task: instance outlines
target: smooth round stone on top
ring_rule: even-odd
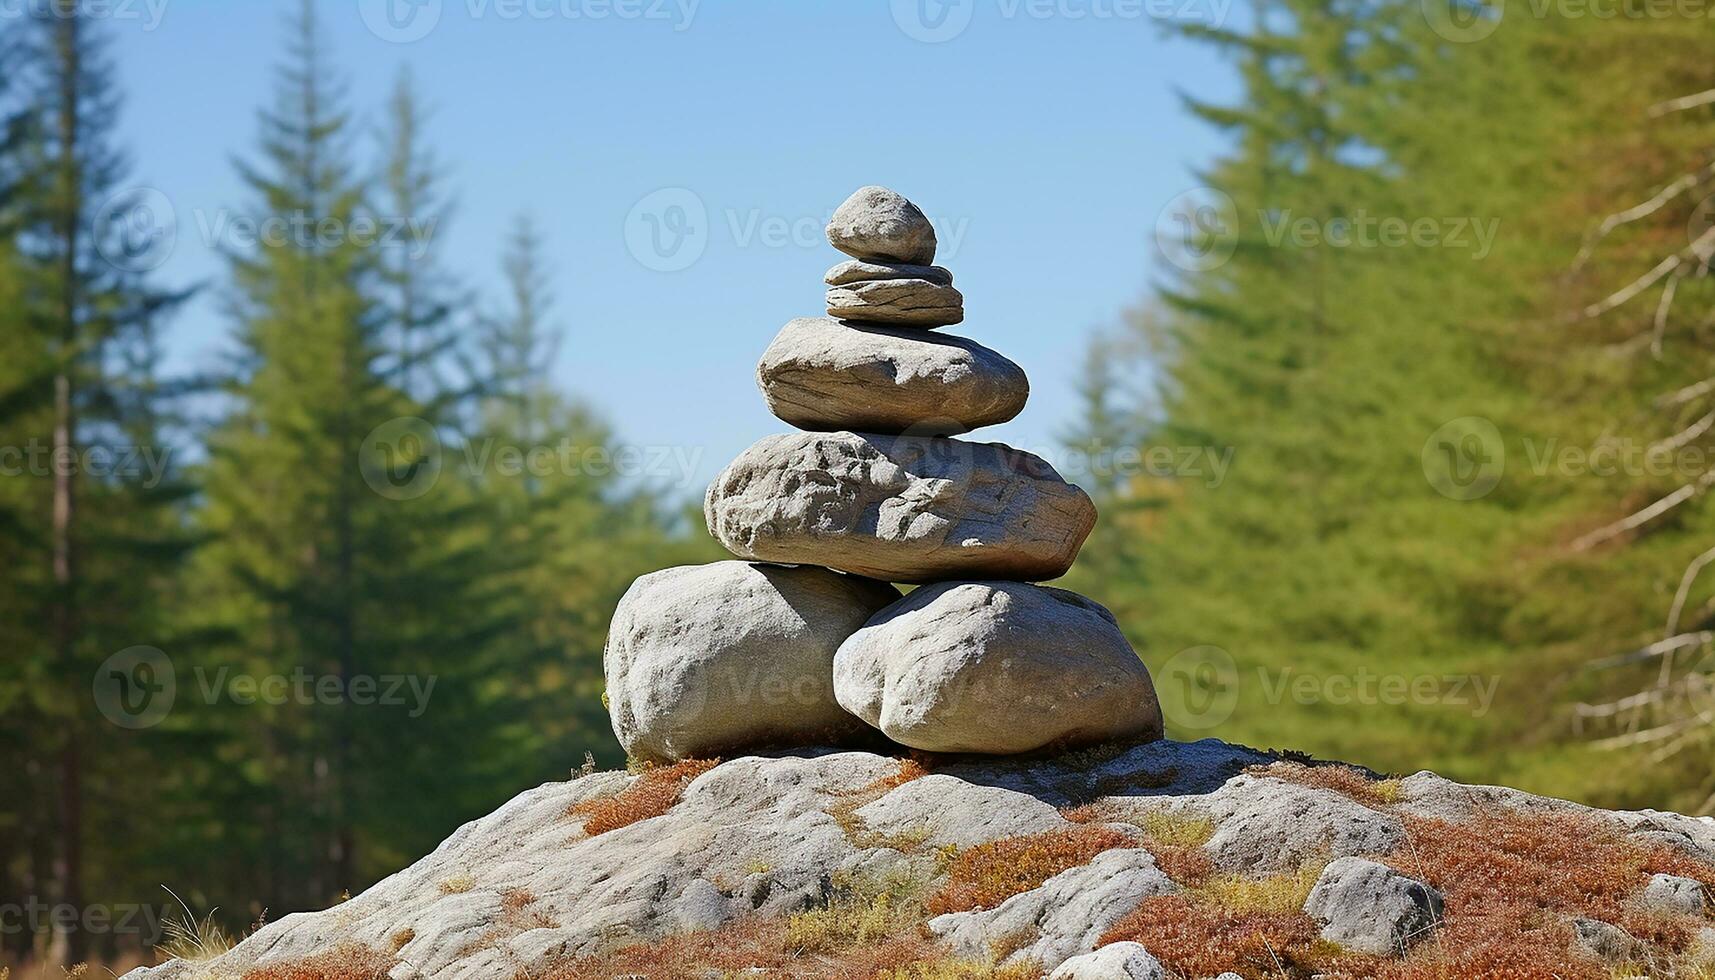
[[[848,320],[933,328],[962,322],[964,318],[964,298],[957,288],[920,279],[884,279],[830,287],[826,295],[826,308],[829,315]]]
[[[928,265],[933,263],[937,246],[936,235],[932,225],[924,213],[902,195],[883,187],[871,185],[861,188],[836,209],[825,231],[830,243],[842,252],[862,260]]]
[[[959,579],[1051,580],[1067,572],[1096,521],[1095,507],[1084,491],[1062,479],[1042,458],[1004,445],[945,438],[839,432],[777,435],[763,439],[744,452],[717,477],[705,496],[705,516],[712,535],[733,554],[758,561],[820,565],[884,581],[917,583]]]
[[[629,756],[652,761],[673,761],[777,744],[839,744],[869,731],[837,705],[832,692],[832,658],[839,644],[900,594],[891,585],[811,567],[791,568],[725,561],[706,565],[670,568],[637,578],[616,608],[604,653],[606,691],[612,728]]]
[[[921,588],[880,612],[841,645],[834,662],[834,689],[841,705],[900,744],[933,752],[1011,754],[1052,746],[1069,747],[1123,738],[1156,739],[1163,734],[1162,716],[1150,675],[1106,608],[1075,593],[1020,582],[947,582]]]
[[[800,318],[788,322],[763,355],[756,376],[771,412],[791,425],[813,431],[849,430],[881,433],[954,434],[1010,420],[1021,412],[1029,396],[1029,380],[1018,365],[996,352],[967,339],[913,329],[843,323],[829,318]]]

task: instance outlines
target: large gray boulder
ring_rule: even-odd
[[[1094,505],[1082,490],[1066,482],[1040,457],[1004,446],[943,438],[841,433],[772,435],[754,444],[720,474],[706,493],[705,514],[710,532],[726,549],[743,558],[790,564],[815,564],[891,582],[928,582],[956,579],[1048,580],[1066,573],[1097,518]]]
[[[886,188],[872,185],[861,188],[837,208],[826,230],[827,238],[835,248],[860,260],[925,265],[933,264],[937,243],[934,228],[922,211],[903,196]]]
[[[1022,410],[1029,396],[1029,383],[1022,369],[1007,358],[970,340],[909,329],[848,325],[829,318],[797,318],[787,324],[763,354],[756,376],[769,408],[777,417],[799,428],[818,431],[850,430],[881,433],[952,434],[1011,420]]]
[[[929,328],[960,323],[964,320],[963,295],[955,287],[918,279],[885,279],[831,287],[825,296],[828,315],[851,321]]]
[[[612,621],[603,660],[610,717],[617,739],[632,757],[655,761],[714,756],[740,748],[777,743],[836,744],[862,732],[862,726],[838,706],[832,691],[832,658],[839,644],[877,611],[899,597],[890,585],[815,568],[787,568],[728,561],[667,569],[638,578],[621,600]]]
[[[1014,754],[1049,746],[1161,737],[1162,717],[1149,673],[1105,607],[1069,591],[1013,582],[950,582],[920,589],[881,612],[842,644],[834,661],[835,693],[841,705],[900,744],[933,752]]]
[[[1402,955],[1410,945],[1429,934],[1442,918],[1444,897],[1433,887],[1406,876],[1385,865],[1359,857],[1342,857],[1326,865],[1304,904],[1304,911],[1320,924],[1322,938],[1349,949],[1374,955]]]

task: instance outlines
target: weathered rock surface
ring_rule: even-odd
[[[828,318],[797,318],[787,324],[763,354],[756,376],[771,413],[794,426],[813,431],[847,430],[880,433],[955,434],[1010,420],[1022,410],[1029,396],[1029,383],[1022,369],[1001,355],[970,340],[908,329],[847,325]]]
[[[1249,826],[1292,854],[1315,854],[1329,827],[1327,816],[1355,804],[1340,793],[1242,772],[1272,760],[1263,753],[1213,740],[1185,743],[1161,740],[1127,749],[1043,759],[941,759],[929,775],[888,789],[903,771],[900,759],[859,752],[803,751],[795,755],[735,758],[694,779],[667,812],[591,838],[570,808],[635,787],[637,775],[603,773],[529,790],[494,812],[459,829],[430,855],[327,911],[290,915],[268,924],[230,952],[195,967],[181,961],[128,974],[129,980],[187,980],[239,976],[258,964],[289,964],[350,942],[395,956],[393,977],[447,980],[539,975],[558,963],[701,928],[730,928],[750,918],[785,916],[828,903],[836,877],[863,874],[919,875],[924,895],[941,884],[940,842],[956,839],[966,844],[1055,829],[1053,809],[1094,802],[1117,813],[1141,814],[1162,808],[1217,815],[1222,825]],[[1105,931],[1149,896],[1171,892],[1175,886],[1141,847],[1118,847],[987,910],[931,919],[950,946],[983,954],[991,941],[1035,959],[1045,973],[1093,949]],[[1526,816],[1549,808],[1587,815],[1644,843],[1671,814],[1616,813],[1510,792],[1503,809]],[[1587,924],[1578,929],[1604,950],[1638,953],[1634,939],[1613,928]],[[878,844],[880,825],[929,828],[931,835]],[[1242,808],[1265,806],[1289,787],[1303,792],[1262,820]],[[1436,777],[1433,794],[1483,796],[1490,788],[1461,786]],[[1293,809],[1323,814],[1300,825],[1288,819]],[[1396,816],[1413,803],[1408,798],[1390,808]],[[1680,816],[1688,829],[1708,822]],[[520,914],[520,895],[533,898]]]
[[[1357,857],[1344,857],[1333,861],[1323,870],[1304,905],[1304,911],[1319,923],[1322,937],[1345,948],[1380,956],[1403,954],[1410,945],[1427,936],[1441,920],[1444,899],[1439,891],[1420,881],[1408,877],[1381,863]]]
[[[1349,797],[1264,776],[1241,775],[1196,802],[1195,811],[1213,818],[1216,830],[1204,848],[1218,868],[1252,875],[1293,871],[1314,859],[1390,853],[1405,839],[1404,825],[1397,816],[1364,806]]]
[[[849,711],[901,744],[933,752],[1012,754],[1042,748],[1161,736],[1162,717],[1150,676],[1107,609],[1075,593],[1016,582],[951,582],[921,588],[878,614],[842,644],[834,662],[836,698]]]
[[[1003,945],[1017,949],[1002,962],[1009,963],[1033,962],[1050,970],[1070,957],[1095,949],[1099,938],[1149,897],[1177,892],[1177,887],[1157,866],[1149,850],[1125,848],[1102,852],[1086,865],[1072,868],[1047,880],[1042,886],[1007,899],[994,909],[946,914],[930,920],[928,928],[961,955],[979,961],[991,956],[994,948]]]
[[[844,320],[930,328],[960,323],[964,320],[963,295],[954,287],[918,279],[886,279],[831,287],[825,295],[828,315]]]
[[[928,582],[951,579],[1007,579],[1039,581],[1060,577],[1070,567],[1096,519],[1095,506],[1083,491],[1063,480],[1044,459],[1009,447],[951,439],[844,433],[776,435],[755,443],[715,479],[704,500],[708,529],[725,548],[742,558],[789,564],[816,564],[889,582]]]
[[[1128,941],[1109,944],[1095,951],[1068,959],[1050,974],[1049,980],[1166,980],[1167,974],[1159,962],[1140,944]]]
[[[895,279],[918,279],[945,286],[953,286],[953,276],[950,270],[939,266],[870,262],[854,259],[840,263],[829,269],[824,278],[827,285],[838,286],[862,282]]]
[[[861,726],[837,704],[832,692],[831,665],[837,646],[876,612],[898,598],[898,592],[886,584],[809,567],[789,568],[730,561],[661,570],[638,579],[621,599],[612,621],[603,660],[610,717],[616,735],[628,754],[646,760],[667,761],[771,744],[834,744],[861,732]]]
[[[937,245],[934,228],[923,212],[903,196],[886,188],[872,185],[861,188],[837,208],[826,230],[829,241],[839,250],[860,260],[925,265],[933,264]]]
[[[1673,875],[1660,873],[1653,875],[1645,887],[1642,897],[1647,906],[1664,912],[1697,915],[1702,915],[1705,910],[1706,902],[1705,890],[1702,884],[1694,879]]]

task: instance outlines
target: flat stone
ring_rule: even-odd
[[[881,433],[953,434],[1010,420],[1021,412],[1029,396],[1029,383],[1022,369],[1007,358],[970,340],[918,330],[844,324],[829,318],[797,318],[786,325],[765,352],[756,372],[758,382],[772,414],[798,428],[817,431],[850,430]]]
[[[894,279],[916,279],[947,286],[953,285],[953,275],[948,269],[938,266],[870,262],[854,259],[837,264],[826,273],[824,280],[830,286],[848,285],[853,283]]]
[[[901,744],[928,751],[954,753],[1017,754],[1052,745],[1069,747],[1118,739],[1143,740],[1162,736],[1162,717],[1150,676],[1109,612],[1095,602],[1071,592],[1016,582],[953,582],[921,588],[879,613],[841,645],[834,662],[835,695],[846,709]]]
[[[953,579],[1005,579],[1040,581],[1059,577],[1070,567],[1096,519],[1094,504],[1082,490],[1064,480],[1040,457],[1002,445],[941,438],[840,432],[778,435],[765,438],[746,450],[715,479],[704,499],[709,531],[726,549],[743,558],[788,564],[814,564],[890,582],[929,582]]]
[[[886,279],[832,287],[825,294],[828,314],[846,320],[927,327],[943,326],[959,323],[964,319],[963,296],[956,288],[919,279]]]
[[[935,230],[922,211],[903,196],[886,188],[872,185],[860,188],[836,210],[826,230],[830,243],[842,252],[861,260],[926,265],[933,264],[937,245]]]
[[[839,644],[877,611],[899,597],[896,590],[886,584],[813,568],[786,568],[730,561],[667,569],[638,578],[621,600],[612,620],[603,660],[612,729],[630,756],[653,761],[715,756],[737,749],[776,744],[833,745],[864,733],[863,725],[840,708],[832,692],[832,658]]]
[[[1438,890],[1382,864],[1357,857],[1342,857],[1326,865],[1304,904],[1304,911],[1320,924],[1322,938],[1346,948],[1378,956],[1403,955],[1408,947],[1431,932],[1442,918],[1443,897]]]

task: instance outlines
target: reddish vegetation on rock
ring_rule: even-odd
[[[584,801],[571,807],[568,812],[573,817],[586,817],[584,828],[587,835],[596,836],[667,812],[680,798],[691,781],[719,764],[719,760],[687,760],[672,765],[647,768],[633,784],[616,795]]]
[[[1138,846],[1133,837],[1102,827],[1083,826],[1061,831],[994,841],[960,852],[949,867],[946,885],[927,904],[931,915],[994,908],[1012,896],[1036,888],[1058,873],[1087,863],[1097,855],[1111,849]]]

